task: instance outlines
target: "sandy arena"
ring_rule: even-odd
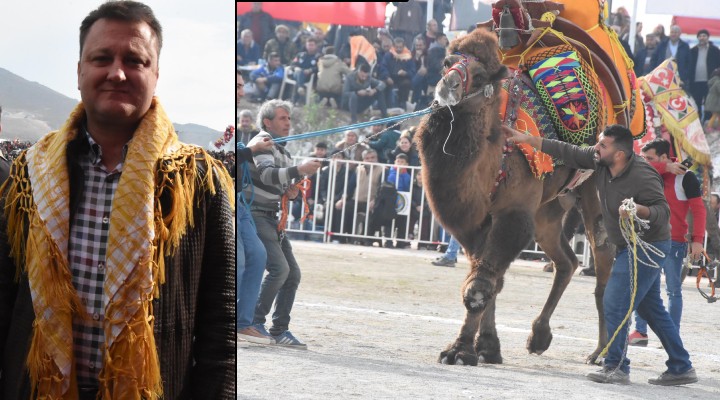
[[[666,355],[652,332],[648,348],[631,347],[628,353],[631,360],[631,385],[625,386],[593,383],[584,376],[597,367],[584,364],[584,358],[594,350],[597,336],[597,319],[593,296],[594,278],[575,275],[551,320],[554,338],[550,347],[542,356],[528,354],[525,345],[531,322],[540,311],[552,284],[552,274],[543,272],[541,262],[516,261],[506,273],[504,290],[499,294],[496,319],[504,363],[500,365],[450,366],[437,363],[438,355],[457,335],[465,312],[460,298],[460,286],[470,266],[463,255],[455,268],[435,267],[429,262],[440,254],[428,251],[386,249],[346,245],[293,241],[294,251],[303,274],[292,315],[291,331],[308,344],[308,351],[238,342],[238,399],[494,399],[720,399],[720,302],[708,304],[695,289],[695,277],[688,277],[684,284],[684,309],[681,334],[699,378],[698,383],[681,387],[660,387],[647,384],[647,380],[664,371]]]

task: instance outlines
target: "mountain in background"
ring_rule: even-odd
[[[60,128],[79,101],[61,94],[38,83],[29,81],[5,69],[0,68],[0,106],[2,106],[2,132],[0,138],[10,140],[16,140],[35,142],[49,132]],[[194,144],[208,148],[210,143],[221,137],[222,132],[197,124],[173,124],[182,142]]]

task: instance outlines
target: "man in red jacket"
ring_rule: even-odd
[[[670,157],[670,143],[663,139],[657,139],[643,146],[642,154],[649,163],[658,170],[664,180],[664,192],[671,211],[670,219],[671,229],[671,250],[663,267],[666,279],[666,290],[668,297],[668,312],[679,331],[683,303],[682,298],[682,279],[681,275],[684,261],[688,254],[688,244],[687,240],[688,226],[686,219],[688,211],[692,212],[693,225],[689,253],[689,257],[694,260],[700,256],[703,250],[702,243],[705,231],[706,211],[702,198],[702,190],[699,180],[692,171],[687,171],[685,167]],[[635,312],[635,330],[629,335],[629,344],[636,346],[647,346],[648,342],[647,329],[647,322]]]

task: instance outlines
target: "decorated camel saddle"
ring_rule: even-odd
[[[477,25],[494,30],[499,36],[499,52],[502,62],[512,71],[511,76],[502,86],[501,118],[508,126],[531,135],[555,138],[580,146],[594,146],[600,133],[607,124],[619,124],[629,127],[636,139],[645,135],[645,114],[632,62],[621,45],[616,33],[605,24],[607,10],[605,0],[571,0],[537,1],[501,0],[493,4],[493,19]],[[539,178],[552,171],[557,161],[527,145],[520,145],[535,176]]]

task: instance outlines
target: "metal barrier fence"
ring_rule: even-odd
[[[394,165],[361,162],[350,160],[331,160],[317,174],[308,200],[309,210],[305,210],[299,199],[294,202],[288,221],[287,231],[291,238],[324,242],[342,241],[351,243],[356,242],[367,244],[376,241],[395,242],[403,247],[412,243],[420,247],[433,247],[440,244],[447,245],[449,238],[427,207],[427,198],[423,188],[415,183],[422,167],[404,166],[410,178],[409,190],[398,191],[398,199],[396,203],[397,217],[388,222],[380,223],[372,219],[371,206],[372,194],[378,190],[382,182],[387,182],[388,173]],[[584,235],[575,235],[570,244],[584,265],[589,265],[590,251],[588,243]],[[357,172],[358,168],[366,168],[365,176],[372,177],[379,173],[379,178],[375,181],[368,179],[369,184],[357,189],[357,180],[351,176]],[[537,244],[533,242],[523,252],[526,257],[544,257],[544,254]],[[301,164],[309,157],[294,157],[295,164]],[[357,194],[364,192],[367,202],[359,202]],[[396,174],[393,184],[397,188],[400,181],[400,174]],[[305,218],[304,223],[300,223],[301,218]]]

